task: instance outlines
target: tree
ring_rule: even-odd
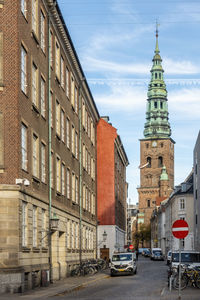
[[[143,249],[144,246],[144,241],[145,243],[145,244],[149,244],[150,246],[151,234],[151,228],[150,224],[146,225],[145,224],[141,224],[138,229],[138,230],[133,233],[133,239],[135,246],[136,244],[136,248],[137,250],[140,244]]]

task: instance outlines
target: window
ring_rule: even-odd
[[[40,38],[41,44],[41,48],[43,51],[44,53],[45,51],[45,17],[42,11],[41,12],[40,21],[41,25],[40,23],[41,27],[40,25],[41,29]]]
[[[83,168],[86,168],[86,164],[85,160],[86,150],[85,144],[83,144],[83,159],[82,157],[83,163]]]
[[[157,108],[157,102],[154,102],[154,108]]]
[[[41,179],[44,184],[46,181],[46,148],[44,144],[42,142],[41,147]]]
[[[86,147],[85,156],[85,166],[87,172],[88,170],[88,151]]]
[[[45,91],[45,81],[41,76],[41,114],[45,119],[46,110],[46,106]]]
[[[86,109],[85,112],[85,129],[87,133],[88,131],[88,126],[87,128],[88,124],[88,113]]]
[[[51,188],[55,187],[54,186],[54,156],[52,151],[51,154],[51,175],[50,173],[51,179]]]
[[[71,138],[71,148],[72,152],[74,155],[75,157],[75,130],[74,125],[72,125]]]
[[[32,162],[33,174],[34,176],[39,178],[39,141],[38,137],[34,134],[33,135],[33,139],[32,143],[33,141],[32,150]]]
[[[66,69],[66,79],[65,77],[66,83],[66,95],[69,99],[69,71],[67,67]]]
[[[78,177],[76,177],[75,180],[75,201],[78,205],[79,200],[78,202]]]
[[[21,46],[21,89],[26,95],[27,93],[27,52],[23,46]],[[0,44],[0,66],[1,64],[1,53],[3,52],[3,48],[1,52],[1,42]],[[1,83],[1,66],[0,68],[0,85]],[[0,37],[1,39],[1,35]]]
[[[67,167],[66,175],[67,189],[67,198],[70,199],[70,171]]]
[[[159,79],[161,79],[161,73],[159,73]]]
[[[27,216],[27,203],[23,201],[22,202],[22,247],[26,247],[27,245],[28,240],[27,235],[28,229],[27,227],[28,223]]]
[[[61,139],[64,143],[65,141],[65,126],[64,121],[65,119],[64,112],[65,111],[61,110]]]
[[[158,166],[159,168],[163,167],[163,157],[159,156],[158,159]]]
[[[37,247],[37,207],[35,206],[33,206],[33,212],[32,210],[33,216],[32,214],[33,220],[32,219],[33,224],[33,247]]]
[[[32,0],[32,28],[35,34],[38,35],[38,0]]]
[[[21,11],[24,16],[27,17],[27,0],[21,0]]]
[[[61,57],[61,86],[64,90],[64,60],[62,56]]]
[[[62,195],[65,195],[65,166],[66,165],[62,164],[61,175],[61,189]]]
[[[60,46],[57,40],[56,39],[55,48],[55,61],[56,59],[55,66],[57,79],[60,81]]]
[[[74,107],[75,105],[74,92],[75,86],[74,79],[72,75],[71,77],[71,103],[73,108],[76,108]]]
[[[84,183],[83,186],[83,191],[82,200],[83,198],[82,206],[85,210],[86,207],[86,198],[85,200],[86,187]]]
[[[72,201],[75,202],[75,175],[76,174],[72,173]]]
[[[88,133],[89,139],[91,136],[91,122],[89,114],[88,116]]]
[[[50,33],[50,39],[49,43],[50,49],[50,58],[49,56],[50,62],[50,66],[53,67],[53,34],[51,30]]]
[[[155,79],[157,79],[157,73],[155,73]]]
[[[70,147],[70,122],[68,118],[66,120],[66,144],[69,149]]]
[[[53,128],[53,125],[54,121],[53,123],[54,117],[54,113],[53,115],[54,110],[53,103],[54,105],[53,98],[53,94],[54,93],[50,92],[50,96],[51,110],[51,128]]]
[[[150,207],[150,202],[151,202],[149,198],[147,201],[147,207]]]
[[[42,209],[42,237],[41,241],[42,247],[45,247],[46,245],[46,238],[45,240],[46,234],[46,210],[44,209]]]
[[[91,133],[91,141],[93,144],[94,146],[94,124],[92,118],[91,121],[91,131],[90,129]]]
[[[163,102],[161,102],[160,105],[161,109],[163,109]]]
[[[56,160],[56,186],[57,192],[59,192],[60,194],[61,190],[61,161],[59,157],[57,157]]]
[[[85,129],[85,103],[83,99],[82,100],[82,124]]]
[[[89,188],[88,191],[88,211],[91,212],[91,194]]]
[[[22,164],[21,166],[23,170],[27,171],[28,160],[26,159],[28,158],[27,153],[27,132],[28,132],[27,128],[23,123],[21,126],[21,164]]]
[[[88,154],[88,174],[92,174],[90,173],[91,171],[91,157],[89,151]]]
[[[56,133],[58,136],[59,138],[60,136],[61,124],[60,115],[61,117],[60,109],[60,105],[58,101],[56,101]]]
[[[35,106],[38,107],[38,70],[35,64],[33,62],[32,67],[32,101]]]
[[[78,158],[78,134],[79,133],[75,132],[75,156],[77,160]]]
[[[147,163],[148,163],[147,167],[150,168],[151,168],[151,157],[147,157]]]
[[[78,91],[76,86],[75,89],[75,94],[74,99],[75,97],[74,103],[75,108],[74,106],[75,109],[75,112],[78,113]]]
[[[183,198],[182,197],[179,201],[179,206],[180,210],[184,210],[185,208],[185,199]]]
[[[85,194],[85,209],[88,210],[88,189],[86,185]]]

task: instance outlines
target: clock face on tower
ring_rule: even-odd
[[[155,141],[152,142],[152,147],[157,147],[157,142]]]

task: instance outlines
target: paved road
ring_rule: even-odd
[[[139,257],[138,266],[138,273],[133,276],[124,276],[108,277],[103,280],[94,282],[91,284],[69,294],[61,294],[50,298],[54,300],[63,299],[72,300],[76,299],[81,300],[89,299],[94,300],[163,300],[174,300],[178,299],[178,291],[173,290],[171,294],[167,286],[167,269],[166,262],[160,261],[151,261],[149,258]],[[189,288],[182,292],[182,300],[200,300],[200,289]]]

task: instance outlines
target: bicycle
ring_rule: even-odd
[[[95,268],[88,262],[84,262],[86,263],[82,263],[82,264],[77,266],[76,268],[71,271],[71,276],[81,276],[90,275],[94,275],[95,271]]]
[[[198,268],[191,268],[187,266],[183,266],[182,268],[181,275],[181,289],[182,289],[186,288],[189,284],[198,288],[200,288],[200,269]],[[179,289],[179,272],[177,272],[174,277],[173,280],[173,286],[175,289]]]

